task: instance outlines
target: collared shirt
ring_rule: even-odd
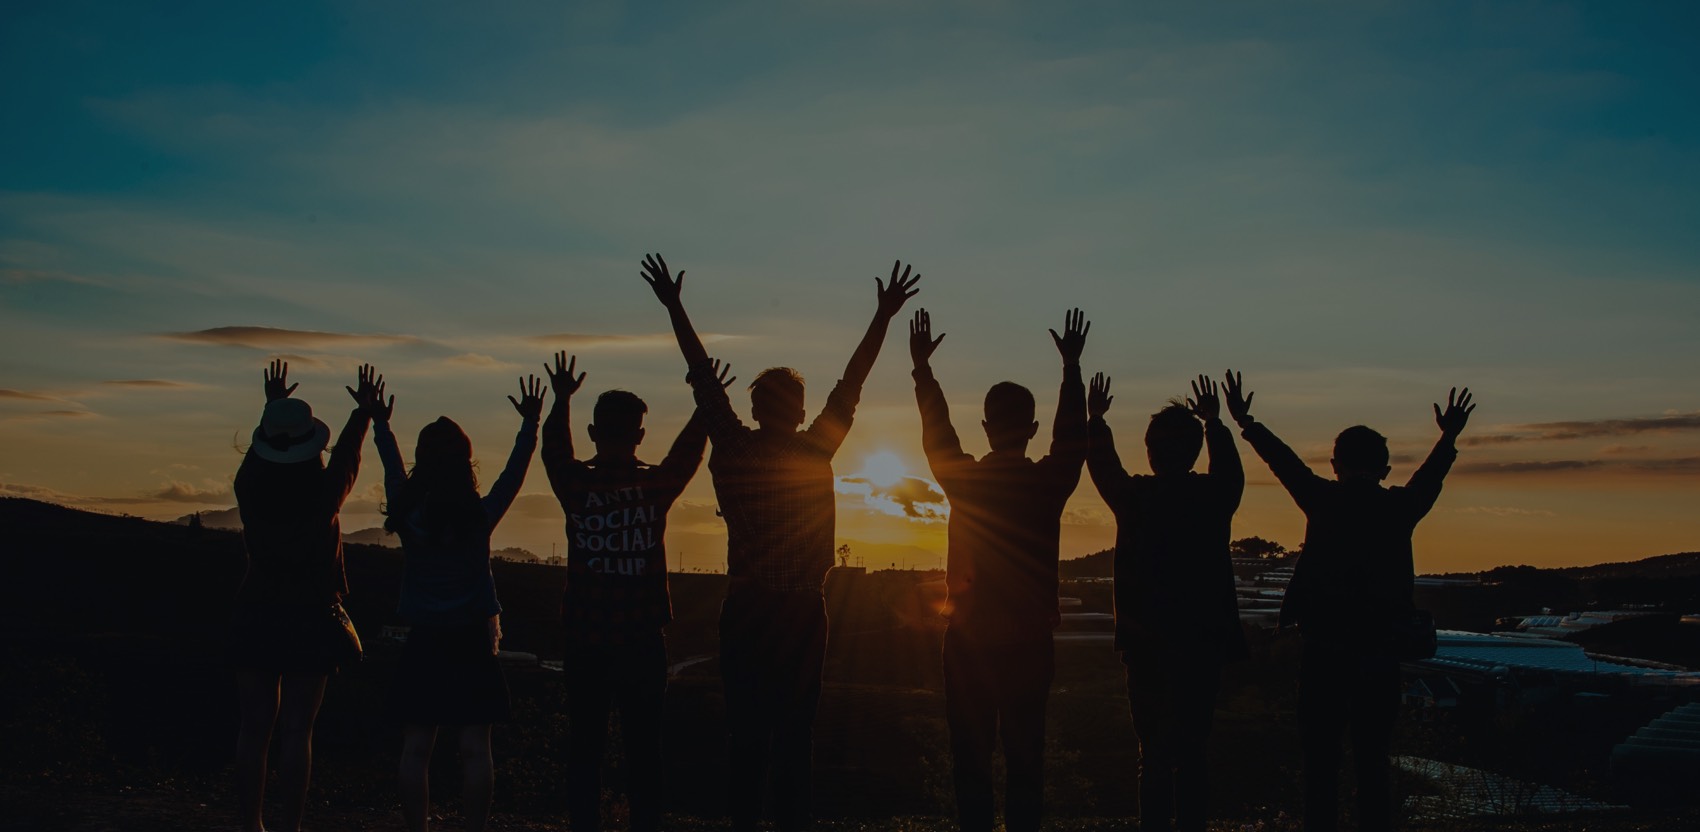
[[[963,451],[940,386],[929,371],[915,370],[916,394],[923,425],[923,443],[930,467],[950,503],[947,569],[947,614],[952,628],[962,628],[985,640],[1024,641],[1046,639],[1059,622],[1058,569],[1061,519],[1066,503],[1078,483],[1086,451],[1085,392],[1079,365],[1065,365],[1049,455],[1035,462],[1016,452],[995,451],[978,460]]]
[[[608,460],[599,455],[586,461],[574,459],[565,404],[559,402],[544,426],[542,457],[553,490],[565,513],[568,542],[567,578],[562,597],[562,616],[569,638],[581,643],[626,644],[653,637],[672,619],[665,545],[667,513],[700,466],[707,438],[699,418],[693,416],[682,429],[662,463],[653,466],[633,458]]]
[[[821,592],[835,553],[835,490],[831,460],[850,429],[861,389],[839,382],[829,395],[825,406],[808,429],[790,432],[748,428],[736,417],[725,391],[705,364],[691,373],[696,400],[713,447],[708,465],[728,533],[728,574],[734,579],[748,579],[769,590]]]

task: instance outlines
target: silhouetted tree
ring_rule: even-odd
[[[1230,554],[1235,557],[1278,558],[1286,557],[1289,553],[1285,547],[1274,541],[1253,536],[1232,541],[1230,545]]]

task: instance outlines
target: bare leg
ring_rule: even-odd
[[[327,681],[327,673],[286,673],[282,678],[278,731],[280,740],[279,775],[283,800],[281,824],[278,828],[284,832],[298,832],[307,796],[312,758],[312,733]]]
[[[491,735],[491,724],[461,726],[459,730],[459,751],[463,777],[462,799],[467,832],[484,832],[492,799],[494,775],[490,741]]]
[[[428,832],[429,796],[428,779],[431,755],[437,732],[436,726],[428,725],[408,724],[404,729],[404,743],[399,768],[399,790],[404,814],[409,832]]]
[[[238,798],[239,823],[243,832],[263,832],[262,809],[267,770],[267,759],[272,731],[278,714],[279,702],[279,674],[260,671],[245,670],[238,673],[240,725],[236,751],[236,787]]]

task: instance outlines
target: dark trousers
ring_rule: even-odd
[[[667,658],[664,636],[658,632],[621,645],[569,644],[564,663],[569,719],[569,779],[567,785],[568,808],[574,832],[599,832],[602,828],[600,813],[601,775],[610,711],[618,708],[624,748],[632,832],[654,832],[658,830],[664,791],[662,731],[667,672]]]
[[[779,830],[801,830],[811,825],[812,731],[821,691],[828,626],[823,596],[818,592],[776,592],[749,585],[731,588],[722,605],[720,623],[721,666],[729,737],[729,801],[734,830],[755,830],[762,813],[763,788],[771,774],[775,820]]]
[[[1389,745],[1399,706],[1400,667],[1396,658],[1340,641],[1312,636],[1304,638],[1300,672],[1299,719],[1303,752],[1304,825],[1307,832],[1333,832],[1338,826],[1338,785],[1343,737],[1350,736],[1356,772],[1358,829],[1362,832],[1378,832],[1392,827]]]
[[[1175,828],[1185,832],[1202,832],[1206,827],[1206,807],[1208,792],[1207,743],[1212,724],[1220,678],[1220,663],[1202,651],[1190,653],[1157,645],[1137,644],[1121,654],[1126,668],[1130,710],[1140,745],[1139,778],[1140,830],[1147,832]]]
[[[1046,705],[1054,672],[1054,644],[1048,631],[1041,640],[1011,643],[979,641],[955,626],[946,632],[943,650],[946,708],[951,740],[955,794],[960,827],[965,832],[991,832],[995,823],[993,753],[1001,736],[1006,767],[1005,816],[1007,832],[1033,832],[1039,828],[1043,810]]]

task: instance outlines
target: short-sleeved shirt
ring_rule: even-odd
[[[609,461],[597,456],[585,462],[562,456],[552,446],[544,458],[554,492],[565,513],[568,542],[567,580],[563,591],[562,616],[569,638],[584,643],[625,643],[663,628],[672,619],[665,542],[668,511],[694,475],[703,457],[705,436],[689,426],[662,463],[653,466],[634,459]]]

